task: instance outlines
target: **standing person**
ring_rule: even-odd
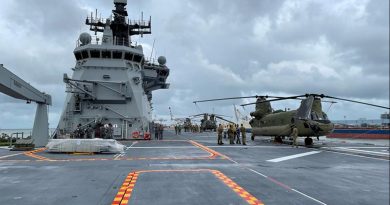
[[[163,134],[164,128],[162,124],[160,124],[159,129],[159,139],[162,140],[163,140]]]
[[[246,130],[244,126],[242,125],[244,124],[241,124],[240,131],[241,131],[242,139],[242,144],[245,145],[246,145]]]
[[[236,128],[236,144],[241,144],[240,137],[240,128],[237,123]]]
[[[108,125],[107,132],[107,138],[109,139],[113,139],[113,126],[110,122]]]
[[[78,139],[81,138],[81,124],[78,124],[76,129],[75,134],[76,137],[74,137]]]
[[[223,127],[220,123],[219,126],[217,130],[218,136],[218,140],[217,141],[218,145],[220,145],[224,144],[222,141],[222,137]]]
[[[232,123],[229,127],[228,131],[227,131],[229,139],[230,144],[234,144],[234,131]]]
[[[156,140],[160,139],[159,138],[159,125],[156,123],[154,126],[155,141]]]
[[[181,135],[181,130],[182,128],[180,124],[178,126],[178,134]]]
[[[86,130],[86,138],[88,139],[92,139],[93,129],[91,125],[89,124]]]
[[[236,138],[237,132],[235,124],[230,125],[232,126],[233,134],[233,141],[236,141]]]
[[[225,128],[223,132],[224,136],[224,139],[226,139],[227,135],[228,126],[226,126],[226,130]]]
[[[178,125],[176,123],[174,127],[175,129],[175,134],[178,135]]]
[[[291,124],[292,132],[291,130],[291,135],[289,135],[293,137],[293,146],[292,144],[293,148],[295,145],[298,149],[297,136],[298,138],[298,130],[295,124],[293,124],[292,126]]]

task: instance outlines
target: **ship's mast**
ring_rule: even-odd
[[[114,0],[115,8],[112,12],[114,18],[112,22],[110,22],[110,27],[113,33],[113,37],[114,37],[113,41],[114,45],[118,45],[131,46],[131,41],[130,36],[135,35],[141,35],[141,38],[145,34],[151,34],[151,18],[150,16],[149,21],[145,21],[142,19],[138,21],[135,20],[131,21],[126,21],[128,14],[126,10],[127,0]],[[103,32],[105,27],[106,23],[105,21],[99,18],[95,17],[95,19],[92,15],[86,19],[86,25],[90,25],[90,30],[95,32],[95,34],[98,32]]]

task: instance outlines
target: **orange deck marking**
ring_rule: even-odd
[[[47,149],[45,148],[41,148],[31,151],[24,152],[24,155],[40,160],[45,161],[50,161],[51,159],[41,156],[40,156],[35,153],[41,152]]]
[[[131,171],[125,179],[117,194],[114,198],[112,205],[127,205],[129,201],[139,175],[142,173],[165,172],[208,172],[213,174],[221,181],[235,192],[244,200],[251,205],[264,205],[263,202],[252,195],[229,178],[221,172],[217,170],[205,169],[196,169],[192,170],[144,170],[132,172]]]

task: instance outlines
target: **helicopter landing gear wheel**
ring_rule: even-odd
[[[305,141],[305,146],[309,146],[313,145],[313,139],[309,137],[306,137],[304,143]]]
[[[274,138],[274,142],[277,143],[278,143],[282,144],[283,142],[282,137],[280,136],[275,136]]]

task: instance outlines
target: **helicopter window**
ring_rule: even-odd
[[[113,58],[116,59],[121,59],[122,57],[122,52],[118,51],[114,51],[113,54]]]
[[[100,58],[100,51],[98,50],[91,50],[90,53],[91,58]]]
[[[111,51],[102,51],[102,58],[111,58]]]
[[[311,119],[314,120],[318,120],[318,117],[316,113],[315,112],[311,112]]]
[[[133,57],[133,54],[129,52],[126,52],[125,55],[124,59],[125,58],[127,60],[132,61]]]
[[[83,59],[81,53],[79,52],[75,52],[77,53],[74,53],[76,60],[79,60]]]
[[[83,50],[81,54],[82,54],[83,59],[88,58],[89,58],[89,54],[87,50]]]
[[[328,120],[328,117],[326,113],[323,113],[324,120]]]

